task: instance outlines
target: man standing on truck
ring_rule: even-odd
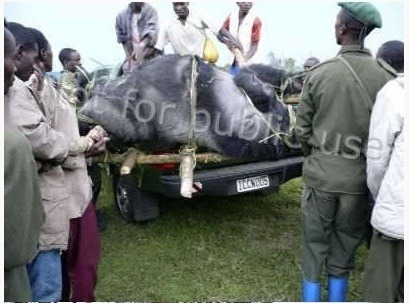
[[[312,68],[306,78],[298,111],[297,136],[307,157],[303,167],[303,176],[305,183],[301,204],[302,218],[302,269],[303,273],[302,294],[302,301],[321,301],[320,274],[325,263],[328,277],[328,301],[345,301],[347,295],[349,271],[353,268],[355,251],[364,238],[366,227],[365,218],[367,210],[367,199],[365,146],[368,138],[370,115],[377,93],[387,82],[395,76],[395,72],[388,65],[374,59],[369,50],[364,48],[364,39],[375,27],[380,28],[382,24],[381,15],[373,5],[367,2],[340,2],[341,9],[336,18],[335,29],[336,43],[342,46],[336,57]]]
[[[218,36],[218,40],[232,48],[233,47],[241,49],[241,45],[239,41],[230,34],[227,30],[222,28],[217,34],[215,28],[207,19],[197,12],[191,12],[189,5],[189,2],[172,2],[173,8],[177,18],[172,20],[170,24],[162,31],[155,47],[162,52],[166,44],[170,43],[173,49],[174,53],[182,55],[191,55],[203,58],[206,39],[207,39],[207,30]]]
[[[157,11],[152,6],[145,2],[130,2],[125,10],[124,10],[117,15],[115,26],[118,43],[122,43],[126,57],[123,66],[124,73],[129,73],[133,67],[139,64],[142,60],[149,59],[155,56],[156,53],[154,47],[157,41],[159,29],[159,25]]]
[[[253,63],[252,61],[258,49],[261,37],[262,22],[259,16],[252,10],[253,2],[236,2],[238,9],[230,14],[223,24],[222,28],[229,32],[234,37],[239,41],[245,62],[240,62],[247,64]],[[235,56],[229,71],[232,75],[236,75],[240,69],[238,60]]]

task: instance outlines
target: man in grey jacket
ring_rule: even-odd
[[[133,67],[143,60],[148,59],[155,56],[155,46],[158,37],[159,27],[157,12],[152,6],[145,2],[131,2],[126,9],[117,15],[115,28],[116,28],[117,41],[122,44],[125,52],[126,58],[123,66],[124,72],[129,72]]]

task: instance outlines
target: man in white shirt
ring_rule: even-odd
[[[212,25],[197,14],[191,14],[189,10],[189,2],[173,2],[173,7],[174,11],[177,16],[177,19],[173,20],[169,26],[161,33],[155,48],[162,51],[167,44],[170,43],[175,53],[182,55],[195,55],[203,58],[203,52],[206,35],[206,30],[210,31],[217,35],[217,33]],[[226,40],[238,43],[238,41],[226,31],[222,31],[222,35],[226,37]]]
[[[405,108],[404,87],[404,46],[402,41],[388,41],[378,50],[377,57],[386,60],[398,73],[399,77],[387,83],[378,93],[371,117],[367,155],[367,183],[375,202],[371,218],[371,223],[374,230],[372,238],[369,261],[365,270],[364,283],[364,299],[368,301],[389,302],[403,302],[404,298],[404,192],[405,185],[404,176],[404,112]]]

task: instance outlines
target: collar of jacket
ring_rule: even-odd
[[[360,45],[355,45],[356,44],[352,45],[343,45],[340,50],[338,54],[339,55],[341,55],[345,53],[352,52],[358,52],[366,54],[370,56],[372,56],[371,52],[369,49],[365,48],[361,49]]]
[[[137,14],[143,15],[147,9],[147,5],[145,2],[144,4],[141,8],[141,11]],[[128,15],[132,15],[134,13],[131,8],[131,3],[129,3],[127,9],[127,13]]]

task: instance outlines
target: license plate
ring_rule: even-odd
[[[269,178],[268,176],[257,176],[255,177],[238,180],[236,182],[237,186],[237,190],[239,193],[244,192],[252,191],[263,188],[269,187],[270,183]]]

